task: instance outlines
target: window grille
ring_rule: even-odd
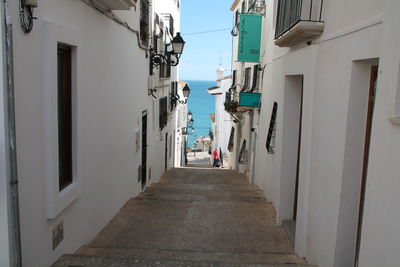
[[[232,126],[230,136],[228,144],[228,151],[233,152],[234,144],[234,140],[235,128],[233,127]]]
[[[147,46],[149,45],[149,17],[150,19],[149,12],[149,4],[148,0],[141,0],[140,5],[140,37],[142,45]]]
[[[159,126],[161,130],[167,125],[168,119],[168,104],[167,97],[164,97],[159,100]]]
[[[268,133],[266,144],[266,147],[269,154],[274,154],[275,143],[276,135],[276,129],[277,111],[278,106],[277,102],[274,102],[273,110],[272,111],[270,123]]]
[[[259,84],[260,71],[261,67],[258,63],[257,65],[254,66],[253,71],[253,81],[251,91],[253,91],[258,90]]]
[[[240,164],[241,164],[245,163],[246,157],[246,140],[243,140],[243,141],[240,151],[239,155],[239,159],[238,160]]]
[[[251,68],[249,67],[245,69],[244,83],[243,87],[241,91],[246,91],[248,88],[249,90],[250,82]]]

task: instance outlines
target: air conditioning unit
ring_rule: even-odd
[[[94,0],[98,2],[106,8],[110,10],[128,10],[132,7],[135,7],[136,5],[137,0]]]

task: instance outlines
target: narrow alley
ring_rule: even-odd
[[[73,255],[65,255],[52,267],[83,266],[87,267],[102,266],[275,266],[306,266],[304,261],[294,254],[292,245],[283,229],[276,224],[274,207],[264,199],[262,192],[257,186],[249,184],[245,176],[235,171],[209,168],[175,168],[165,173],[159,183],[155,183],[136,198],[131,199],[91,243],[81,248]]]

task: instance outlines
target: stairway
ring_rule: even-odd
[[[297,266],[309,266],[305,261],[294,254],[292,246],[283,228],[276,225],[274,208],[270,203],[266,202],[260,189],[256,186],[249,184],[244,176],[234,171],[215,169],[178,168],[167,172],[159,182],[152,185],[137,197],[129,201],[114,218],[90,244],[81,248],[73,255],[65,255],[55,263],[53,267],[138,266],[241,266],[266,266],[270,267]]]

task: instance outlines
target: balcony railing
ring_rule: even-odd
[[[310,23],[303,29],[300,30],[307,33],[311,32],[311,36],[301,36],[304,37],[299,39],[313,38],[321,34],[323,29],[322,16],[323,4],[323,0],[279,0],[278,5],[277,18],[276,22],[275,37],[277,39],[281,37],[301,22]]]

